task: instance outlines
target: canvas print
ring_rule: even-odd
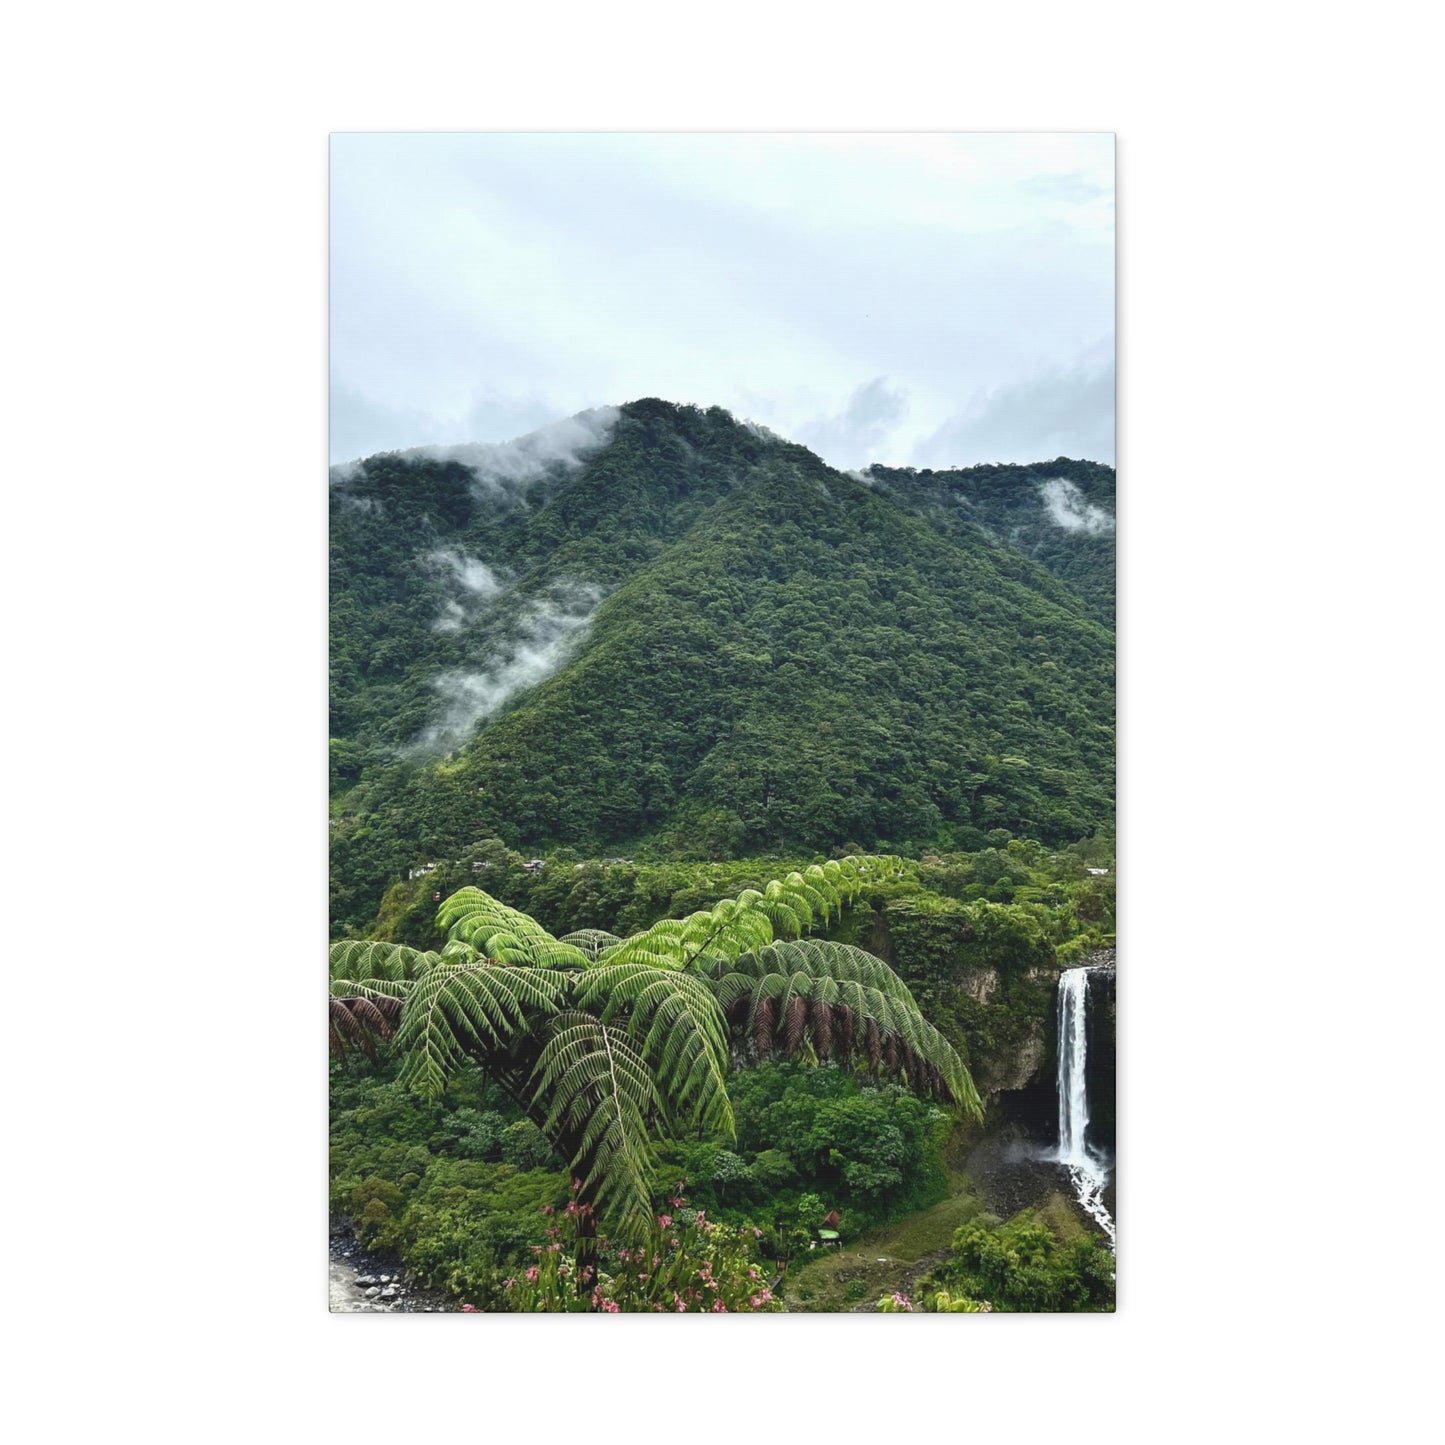
[[[1108,1313],[1117,1307],[1115,813],[1114,141],[1109,134],[406,134],[335,134],[330,155],[330,955],[329,959],[330,1307],[336,1313]]]

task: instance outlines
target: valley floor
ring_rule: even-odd
[[[930,1209],[873,1232],[844,1249],[826,1249],[783,1284],[783,1296],[788,1309],[795,1312],[830,1312],[854,1310],[871,1313],[880,1298],[895,1291],[907,1292],[915,1279],[946,1257],[955,1230],[976,1216],[985,1207],[965,1174],[950,1173],[950,1196]]]
[[[1035,1209],[1061,1240],[1072,1240],[1097,1231],[1072,1196],[1066,1169],[1037,1157],[1036,1147],[994,1137],[981,1140],[966,1157],[963,1168],[950,1171],[950,1196],[928,1210],[872,1232],[844,1248],[815,1251],[817,1256],[782,1284],[782,1296],[790,1312],[875,1312],[879,1299],[894,1292],[911,1295],[917,1281],[947,1257],[955,1230],[985,1212],[1007,1220],[1025,1209]]]

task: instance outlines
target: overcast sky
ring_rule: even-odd
[[[1077,457],[1114,462],[1114,177],[1112,135],[617,135],[396,134],[334,136],[331,157],[331,452],[334,462],[420,444],[503,441],[584,409],[649,396],[723,407],[810,446],[839,468],[877,461],[928,466]]]

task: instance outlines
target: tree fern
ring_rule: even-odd
[[[402,1061],[401,1080],[434,1098],[468,1062],[486,1068],[524,1106],[582,1181],[584,1199],[607,1207],[623,1232],[642,1230],[652,1219],[648,1182],[656,1143],[670,1132],[697,1127],[731,1138],[735,1128],[725,1080],[734,1048],[856,1063],[892,1072],[977,1118],[982,1114],[972,1080],[952,1048],[922,1016],[908,988],[887,964],[858,948],[804,937],[903,866],[898,858],[850,857],[795,871],[681,919],[663,920],[625,940],[595,929],[555,938],[533,918],[470,886],[447,898],[437,913],[448,940],[438,953],[388,943],[345,942],[331,948],[330,1039],[340,1056],[355,1048],[371,1056],[388,1039]]]
[[[969,1117],[981,1121],[983,1110],[971,1077],[951,1045],[923,1017],[906,985],[883,961],[849,945],[814,940],[777,943],[742,957],[725,970],[711,969],[717,1001],[737,1033],[760,1057],[775,1050],[796,1055],[806,1043],[819,1058],[866,1059],[868,1066],[901,1074],[914,1087],[956,1103]]]
[[[655,967],[688,967],[701,962],[726,962],[773,942],[775,937],[796,938],[819,921],[826,923],[849,903],[856,901],[869,885],[900,872],[901,860],[891,857],[858,856],[817,866],[770,881],[762,890],[750,889],[681,920],[664,920],[602,953],[598,962],[643,962]]]
[[[332,1052],[342,1061],[353,1048],[375,1061],[377,1044],[390,1041],[411,983],[441,960],[438,955],[395,944],[374,942],[343,942],[332,945],[329,960],[328,1040]]]
[[[622,1028],[607,1025],[593,1014],[567,1010],[552,1021],[534,1072],[536,1101],[547,1108],[542,1128],[552,1138],[562,1137],[576,1141],[570,1162],[582,1179],[584,1196],[610,1208],[623,1231],[639,1232],[651,1224],[650,1170],[653,1157],[653,1131],[664,1112],[653,1071]]]
[[[725,1083],[729,1057],[727,1021],[712,992],[702,979],[671,969],[658,969],[637,962],[605,965],[589,970],[578,983],[577,1003],[597,1013],[603,1023],[625,1022],[628,1035],[654,1072],[672,1118],[704,1125],[732,1137],[736,1129]]]

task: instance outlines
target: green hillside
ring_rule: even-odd
[[[979,848],[994,828],[1062,844],[1113,824],[1113,633],[1103,624],[1102,556],[1107,544],[1112,607],[1112,532],[1024,525],[1041,481],[1064,476],[1092,506],[1112,508],[1112,471],[1082,462],[916,475],[872,468],[869,485],[723,413],[647,400],[625,406],[593,450],[505,486],[485,486],[461,460],[390,453],[337,476],[332,493],[333,926],[364,927],[386,888],[419,861],[458,856],[477,839],[496,836],[528,852],[567,844],[586,852],[717,859],[791,850]],[[1007,473],[990,503],[984,473]]]
[[[1103,464],[1064,458],[1028,465],[980,465],[962,469],[938,470],[870,466],[866,473],[877,490],[949,537],[970,532],[987,536],[1043,565],[1084,603],[1090,615],[1112,628],[1115,616],[1115,541],[1116,481],[1114,469]]]

